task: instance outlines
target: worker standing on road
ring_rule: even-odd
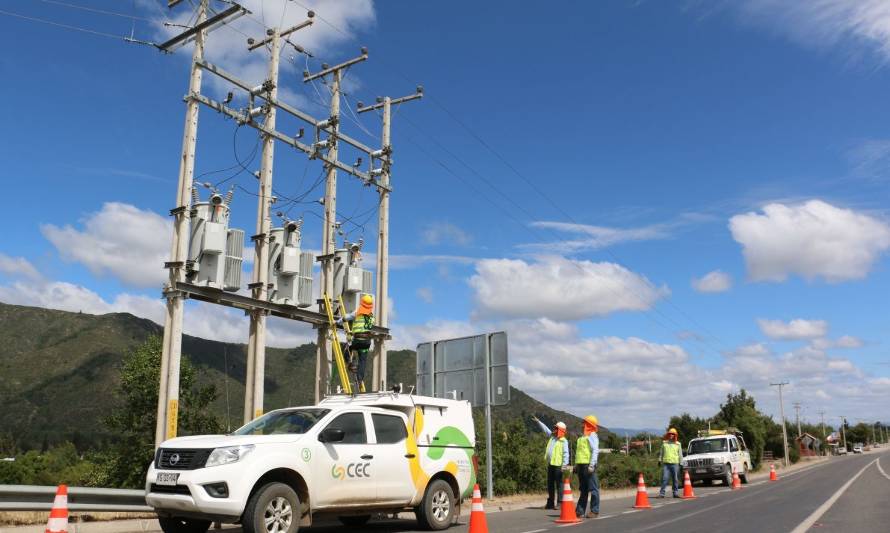
[[[663,465],[662,474],[662,483],[658,498],[664,498],[669,478],[672,485],[673,498],[679,498],[679,467],[682,460],[682,449],[681,445],[678,441],[678,431],[672,427],[665,436],[662,445],[662,449],[659,458],[659,463]]]
[[[569,444],[565,437],[566,425],[562,422],[557,422],[552,430],[535,417],[532,417],[549,437],[544,457],[547,465],[547,482],[548,498],[544,509],[555,510],[562,501],[562,490],[561,484],[563,470],[569,467]]]
[[[349,322],[352,336],[348,349],[349,359],[348,363],[350,371],[356,375],[356,380],[359,385],[363,383],[368,352],[371,346],[371,330],[374,325],[374,317],[373,312],[374,300],[371,294],[363,294],[360,299],[359,306],[357,310],[344,316],[337,320],[337,324]]]
[[[575,461],[575,466],[579,479],[580,494],[576,509],[576,517],[597,518],[599,514],[599,485],[596,471],[599,449],[598,426],[598,418],[592,414],[584,418],[583,435],[578,438],[576,446]],[[590,501],[590,512],[586,514],[588,502],[588,496]]]

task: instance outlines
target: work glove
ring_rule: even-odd
[[[587,468],[588,474],[593,474],[595,471],[595,465],[589,465]]]
[[[565,465],[567,466],[563,466],[561,469],[563,473],[571,473],[572,471],[572,467],[569,465]]]
[[[335,320],[335,324],[338,325],[338,326],[343,324],[343,320],[342,317],[337,317]]]

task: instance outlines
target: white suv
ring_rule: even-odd
[[[709,485],[714,480],[722,480],[728,487],[732,482],[732,472],[736,470],[742,483],[748,483],[748,473],[752,466],[750,454],[741,435],[723,433],[694,439],[690,441],[686,455],[683,460],[683,467],[689,474],[692,481],[700,480]]]
[[[161,443],[146,478],[146,502],[155,508],[164,533],[205,533],[213,521],[240,523],[245,533],[294,533],[302,526],[310,526],[314,517],[327,514],[337,516],[345,526],[362,526],[374,514],[413,510],[423,526],[439,530],[449,526],[458,518],[460,501],[471,493],[476,476],[474,454],[475,440],[471,406],[468,402],[390,393],[374,393],[355,396],[330,396],[317,406],[280,409],[266,414],[229,435],[180,437]]]

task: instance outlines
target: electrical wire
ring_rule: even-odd
[[[155,20],[139,16],[104,10],[55,0],[38,0],[44,3],[58,5],[64,7],[81,10],[94,13],[106,15],[126,18],[134,20],[139,20],[149,22],[155,22]]]
[[[62,28],[86,33],[126,41],[129,39],[125,36],[117,35],[81,27],[57,22],[49,20],[8,11],[0,9],[0,15],[4,15],[41,23]]]

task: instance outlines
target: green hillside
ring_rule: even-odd
[[[162,333],[162,328],[153,322],[124,313],[94,315],[4,304],[0,303],[0,427],[24,449],[69,440],[82,448],[106,439],[101,421],[113,409],[120,364],[123,355],[151,335]],[[247,346],[184,336],[182,352],[199,368],[202,382],[215,384],[219,395],[214,407],[215,412],[233,428],[241,426]],[[291,349],[268,348],[266,354],[265,409],[312,403],[316,345],[308,344]],[[563,420],[572,427],[581,427],[578,417],[551,409],[517,389],[511,388],[511,404],[492,409],[494,420],[525,420],[530,430],[534,428],[530,415],[535,415],[547,422]],[[413,385],[415,381],[415,353],[409,350],[388,352],[388,375],[390,383]]]

